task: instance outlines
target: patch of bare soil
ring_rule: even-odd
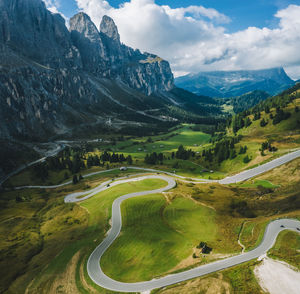
[[[222,280],[222,275],[219,275],[220,278],[215,278],[211,277],[207,278],[199,278],[189,281],[185,284],[176,286],[169,289],[163,290],[158,293],[165,294],[180,294],[184,293],[195,294],[203,293],[208,294],[230,294],[230,284]]]
[[[77,288],[76,283],[76,266],[78,262],[80,256],[80,252],[77,252],[72,258],[70,262],[68,264],[65,271],[56,278],[52,284],[52,285],[48,293],[51,294],[59,294],[57,293],[66,294],[70,294],[68,293],[77,294],[81,294],[80,293]]]
[[[255,268],[254,272],[258,280],[260,285],[263,289],[271,294],[281,294],[285,293],[292,294],[298,294],[300,287],[300,272],[296,271],[290,266],[286,263],[279,261],[274,260],[270,258],[265,258],[261,264]]]

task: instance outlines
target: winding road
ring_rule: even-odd
[[[286,219],[275,220],[268,225],[265,232],[263,240],[259,246],[253,250],[245,253],[207,264],[182,272],[166,276],[161,278],[143,282],[131,283],[123,283],[112,279],[103,272],[100,266],[100,260],[104,253],[117,237],[120,232],[121,226],[121,221],[120,206],[123,200],[140,195],[129,194],[119,197],[113,204],[113,220],[112,227],[107,237],[102,242],[93,252],[90,256],[87,265],[88,274],[93,281],[100,286],[113,291],[122,292],[144,292],[174,284],[194,278],[209,274],[221,270],[246,262],[264,255],[274,244],[278,235],[282,230],[289,229],[297,232],[297,227],[300,227],[300,222],[296,220]]]
[[[138,181],[148,179],[160,179],[166,181],[167,185],[165,187],[154,190],[132,193],[121,196],[114,201],[112,207],[112,225],[106,237],[96,249],[92,253],[88,259],[87,268],[89,276],[97,285],[110,290],[120,292],[143,292],[177,283],[224,269],[246,262],[264,255],[274,244],[279,233],[286,229],[298,232],[297,228],[300,228],[300,221],[291,219],[281,219],[271,222],[266,229],[263,240],[260,245],[253,250],[245,253],[197,267],[183,272],[166,276],[161,278],[143,282],[133,283],[125,283],[114,280],[107,276],[100,267],[100,261],[102,256],[115,240],[120,233],[122,225],[121,207],[122,201],[135,197],[159,193],[169,190],[175,187],[176,183],[174,179],[168,176],[162,175],[149,175],[131,179],[126,179],[122,178],[112,183],[110,187],[131,181]],[[65,202],[72,202],[81,201],[109,188],[105,182],[91,191],[70,194],[65,197]],[[81,197],[85,195],[85,197],[77,199]]]
[[[212,180],[196,178],[189,178],[182,176],[169,172],[161,170],[140,167],[130,166],[126,169],[155,173],[159,173],[169,175],[188,182],[202,183],[213,182],[223,184],[229,184],[241,182],[254,177],[258,175],[280,166],[300,157],[300,150],[297,150],[286,154],[278,158],[254,168],[247,170],[232,176],[227,177],[221,180]],[[59,188],[68,185],[72,183],[70,179],[69,181],[56,185],[42,186],[36,185],[34,186],[32,185],[16,187],[13,189],[39,188],[44,189],[44,188],[51,189]],[[119,170],[118,168],[114,168],[90,173],[83,175],[83,179],[84,178],[109,172]],[[110,183],[110,181],[106,183]]]
[[[296,158],[300,157],[300,149],[252,169],[245,171],[233,176],[220,180],[187,179],[184,177],[158,170],[135,167],[130,168],[149,172],[162,173],[154,175],[134,175],[135,178],[122,177],[114,181],[107,181],[88,191],[72,193],[65,197],[65,203],[82,201],[92,196],[113,186],[128,182],[139,181],[146,179],[159,179],[164,180],[167,184],[165,187],[154,190],[132,193],[121,196],[113,201],[112,208],[112,225],[105,239],[97,246],[88,259],[87,268],[89,276],[97,285],[110,290],[120,292],[144,292],[174,284],[211,273],[243,263],[259,257],[265,254],[274,244],[279,233],[287,229],[299,232],[297,228],[300,228],[300,221],[291,219],[279,219],[271,222],[267,227],[262,241],[260,245],[251,251],[220,260],[178,273],[155,279],[148,281],[133,283],[125,283],[114,280],[107,276],[102,270],[100,266],[100,261],[102,256],[119,235],[122,227],[121,205],[123,201],[130,198],[159,193],[172,189],[176,186],[175,177],[188,181],[193,181],[198,183],[209,182],[217,182],[221,184],[227,184],[240,182],[258,175],[288,162]],[[70,181],[60,185],[50,186],[27,186],[18,188],[55,188],[70,184]],[[95,172],[84,176],[85,177],[102,173],[112,170],[105,170],[107,171]]]

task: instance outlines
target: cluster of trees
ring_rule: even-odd
[[[78,153],[75,153],[72,158],[68,157],[59,156],[48,158],[45,161],[34,166],[32,170],[35,177],[45,180],[48,176],[49,175],[49,171],[58,171],[67,169],[73,174],[77,173],[81,170],[86,168],[84,161],[80,156]],[[64,177],[66,178],[69,176],[67,175]]]
[[[200,251],[205,254],[209,254],[212,250],[212,248],[208,246],[206,242],[201,241],[197,247],[197,248],[202,250]]]
[[[273,125],[275,125],[279,123],[283,120],[289,119],[288,118],[292,115],[288,112],[284,112],[281,108],[277,107],[276,109],[276,113],[274,117],[273,118]]]
[[[164,164],[163,163],[164,158],[163,153],[158,153],[154,152],[150,154],[146,154],[145,159],[144,157],[144,161],[147,165],[148,164],[154,165],[158,163],[160,164]]]
[[[48,172],[48,167],[46,163],[47,162],[42,162],[42,163],[35,165],[34,165],[32,170],[33,172],[34,177],[39,178],[42,180],[48,179],[47,178],[49,173]]]
[[[239,154],[245,154],[247,151],[248,147],[246,145],[244,146],[240,146]]]
[[[206,150],[204,149],[202,153],[202,157],[203,157],[205,161],[211,162],[215,161],[220,164],[223,161],[230,158],[231,159],[235,158],[237,155],[237,153],[235,149],[235,144],[239,142],[241,138],[240,136],[235,136],[237,137],[229,138],[224,138],[221,140],[215,143],[214,147],[210,148]],[[241,147],[239,154],[242,154],[246,153],[247,149],[247,146]]]
[[[133,161],[131,155],[129,155],[126,157],[121,153],[122,154],[115,153],[111,153],[107,151],[104,151],[100,156],[100,157],[97,155],[89,155],[87,159],[87,167],[89,168],[92,166],[103,166],[105,162],[114,163],[122,163],[126,161],[127,161],[128,164],[131,165]]]
[[[268,123],[268,121],[265,121],[264,117],[260,122],[260,126],[263,127],[265,127]]]
[[[73,184],[76,184],[83,179],[82,175],[80,174],[78,177],[75,173],[75,175],[73,175],[73,179],[72,180]]]
[[[229,102],[232,106],[233,104],[233,110],[235,113],[239,113],[245,110],[249,109],[260,102],[261,101],[265,100],[271,95],[263,91],[257,90],[250,93],[247,93],[237,97],[230,98]]]
[[[251,160],[251,158],[247,155],[243,158],[243,162],[246,164],[250,162]]]
[[[266,141],[262,143],[260,151],[261,151],[261,155],[263,156],[265,155],[264,152],[265,150],[269,150],[269,152],[276,152],[278,149],[269,142],[267,141]]]
[[[195,152],[190,149],[186,149],[182,146],[184,145],[180,145],[178,148],[178,149],[175,154],[175,157],[178,159],[187,160],[191,157],[194,157],[195,156]],[[172,158],[174,158],[174,154],[172,154]]]
[[[237,133],[238,130],[243,128],[247,123],[247,126],[251,125],[251,121],[250,121],[249,117],[245,118],[245,112],[244,112],[234,116],[234,118],[232,120],[232,128],[234,133]]]
[[[232,128],[234,133],[237,133],[238,130],[243,128],[246,127],[246,128],[250,126],[252,123],[252,122],[249,116],[250,114],[251,113],[247,110],[234,116],[232,119]],[[255,112],[254,115],[254,121],[260,119],[260,112]]]
[[[99,156],[97,155],[94,156],[90,155],[89,155],[87,159],[87,167],[89,168],[93,166],[99,166],[101,165]]]

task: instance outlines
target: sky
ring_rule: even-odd
[[[292,79],[300,79],[300,0],[168,0],[73,0],[43,0],[50,11],[61,13],[67,20],[79,11],[87,12],[98,28],[103,15],[107,14],[113,18],[118,27],[122,42],[131,47],[156,54],[169,61],[175,76],[202,71],[221,70],[242,70],[278,67],[283,66]]]

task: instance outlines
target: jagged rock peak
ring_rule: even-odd
[[[120,40],[120,36],[118,32],[118,29],[112,18],[106,15],[104,15],[101,22],[100,27],[100,31],[108,37],[116,41],[118,41]]]
[[[70,26],[69,30],[72,31],[77,31],[84,34],[87,37],[95,37],[99,38],[99,33],[96,26],[94,24],[88,15],[82,12],[80,12],[72,17],[70,20]]]

